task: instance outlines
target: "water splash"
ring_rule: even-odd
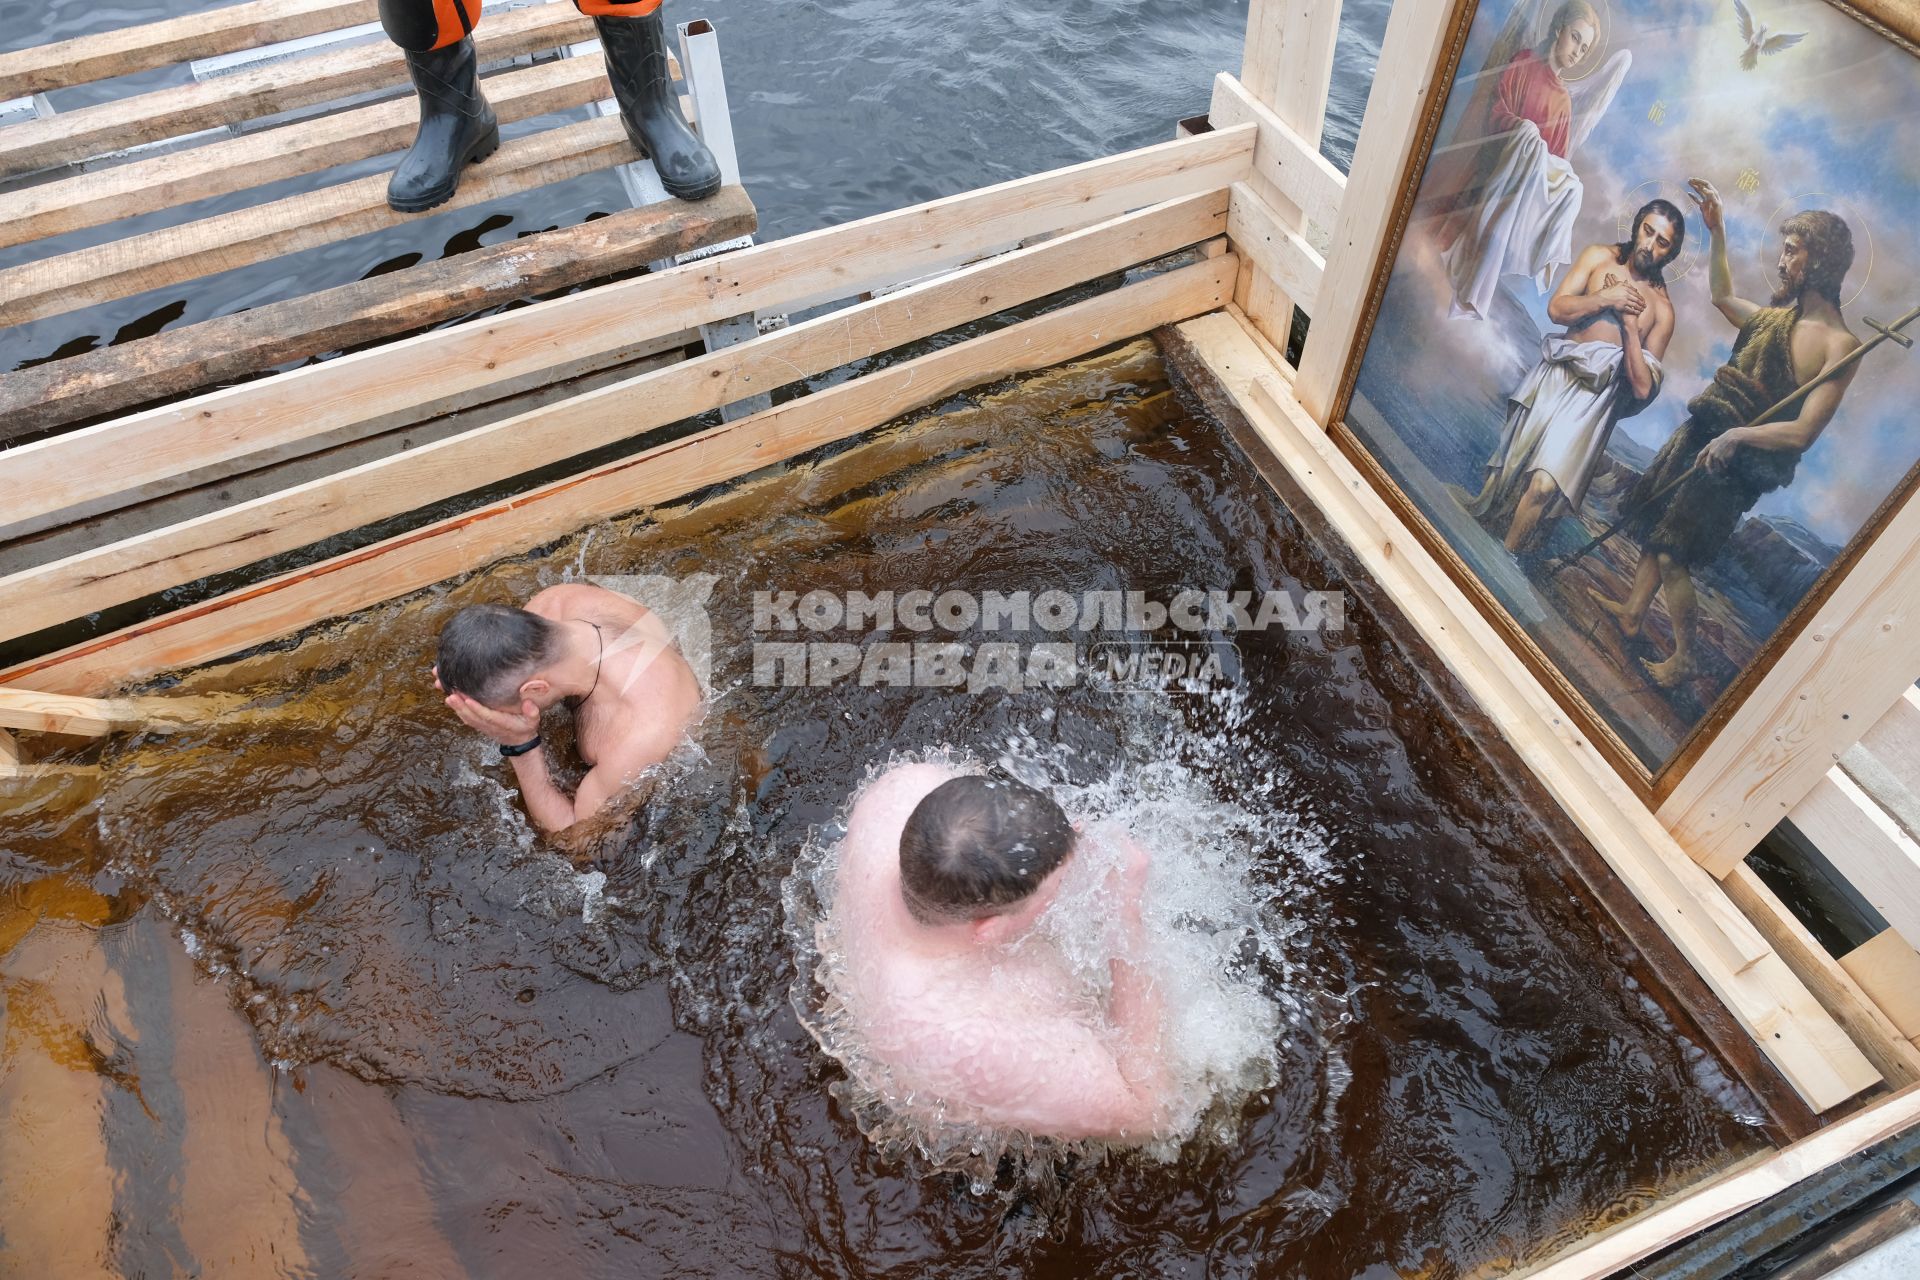
[[[1313,989],[1303,954],[1311,918],[1306,904],[1331,872],[1324,836],[1298,814],[1249,808],[1235,793],[1272,794],[1206,775],[1178,756],[1111,768],[1090,785],[1068,786],[1077,763],[1069,746],[1044,746],[1025,736],[1010,741],[995,764],[1025,783],[1052,791],[1086,833],[1063,872],[1055,901],[1028,932],[1008,947],[1009,960],[1045,950],[1069,975],[1069,990],[1041,992],[1051,1003],[1065,997],[1095,1023],[1103,1022],[1112,961],[1126,949],[1109,887],[1124,855],[1104,832],[1127,831],[1153,856],[1140,909],[1153,954],[1128,957],[1147,966],[1161,994],[1171,1116],[1163,1136],[1142,1148],[1150,1159],[1172,1162],[1189,1142],[1226,1143],[1238,1134],[1241,1105],[1275,1084],[1289,1059],[1287,1046],[1317,1045],[1325,1003]],[[833,1088],[869,1138],[887,1152],[965,1174],[974,1193],[1046,1190],[1066,1170],[1107,1154],[1106,1143],[1062,1141],[980,1126],[894,1084],[886,1065],[868,1053],[836,929],[835,884],[848,813],[874,779],[900,765],[928,761],[966,773],[986,772],[984,762],[952,749],[896,755],[874,770],[835,820],[814,833],[782,888],[788,933],[798,955],[791,999],[809,1033],[849,1074]],[[1205,739],[1187,733],[1188,754],[1207,754]]]

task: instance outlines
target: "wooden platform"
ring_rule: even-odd
[[[700,206],[665,200],[649,164],[634,153],[618,121],[591,22],[562,0],[509,7],[493,4],[476,37],[488,96],[505,125],[570,113],[577,118],[509,138],[493,157],[470,169],[455,200],[428,215],[394,214],[385,204],[385,174],[329,183],[327,170],[403,150],[411,141],[418,113],[401,54],[372,24],[376,5],[302,0],[259,1],[0,57],[0,92],[37,92],[197,58],[258,56],[237,68],[195,64],[195,81],[53,114],[35,98],[36,118],[0,128],[0,233],[0,247],[35,244],[171,209],[184,211],[176,224],[55,251],[0,272],[0,335],[12,326],[199,280],[203,277],[512,196],[588,173],[630,165],[629,189],[661,195],[662,202],[585,227],[562,228],[366,280],[341,279],[306,295],[0,376],[0,447],[299,361],[448,322],[459,316],[635,270],[751,234],[755,214],[738,181],[716,52],[703,50],[711,84],[682,81],[696,127],[703,105],[723,137],[730,188]],[[306,178],[299,193],[199,217],[189,206]],[[712,29],[697,23],[692,42],[713,45]],[[265,32],[293,44],[260,48]]]

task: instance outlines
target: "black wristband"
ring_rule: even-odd
[[[500,745],[499,749],[500,755],[504,758],[515,758],[526,754],[542,746],[542,738],[536,735],[533,739],[517,746]]]

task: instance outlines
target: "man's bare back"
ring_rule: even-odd
[[[705,694],[662,620],[633,599],[593,585],[569,584],[542,590],[521,610],[465,609],[443,633],[437,679],[460,720],[500,744],[512,765],[531,816],[544,830],[561,831],[596,812],[646,769],[665,761],[698,717]],[[588,771],[571,798],[555,786],[539,744],[538,725],[544,712],[562,703],[574,711],[576,744]]]
[[[867,1082],[899,1106],[939,1119],[1066,1138],[1145,1139],[1164,1119],[1158,1001],[1144,975],[1125,962],[1115,962],[1111,996],[1100,1013],[1101,1000],[1047,943],[1026,931],[1051,902],[1060,868],[1009,914],[932,928],[915,917],[904,899],[901,863],[902,832],[921,800],[959,775],[940,765],[900,766],[871,785],[853,809],[840,857],[832,930],[846,965],[848,1002],[877,1076]],[[1133,849],[1127,896],[1137,930],[1137,898],[1146,858]]]

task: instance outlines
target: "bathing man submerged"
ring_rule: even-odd
[[[643,771],[668,757],[699,713],[703,697],[697,676],[675,646],[669,630],[658,616],[627,596],[595,586],[571,583],[542,590],[522,610],[495,605],[474,605],[458,612],[441,631],[435,676],[447,702],[464,723],[494,741],[510,761],[532,820],[545,831],[558,832],[593,814]],[[563,702],[574,712],[578,751],[589,770],[571,799],[553,783],[541,745],[538,722],[546,711]]]
[[[845,964],[846,1002],[865,1042],[864,1058],[882,1078],[868,1081],[898,1109],[958,1122],[1056,1137],[1140,1141],[1154,1137],[1167,1123],[1161,1003],[1150,977],[1128,958],[1143,952],[1139,903],[1148,857],[1120,832],[1100,832],[1127,854],[1108,887],[1117,893],[1123,955],[1110,960],[1111,985],[1102,1011],[1058,951],[1030,931],[1054,900],[1067,863],[1084,840],[1054,800],[1022,784],[921,764],[899,767],[874,782],[852,809],[839,865],[834,918]]]

